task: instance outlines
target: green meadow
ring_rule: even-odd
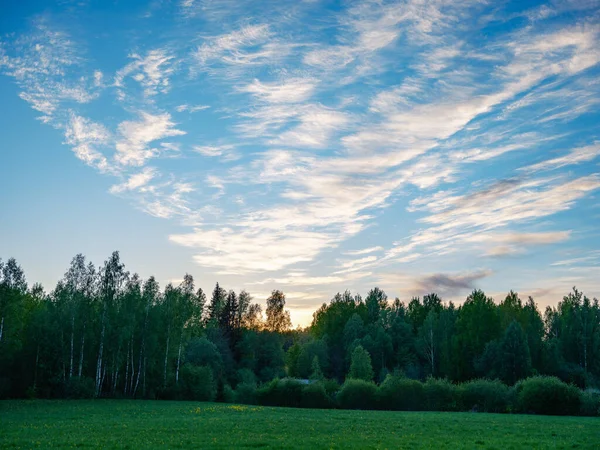
[[[0,447],[21,449],[40,448],[176,449],[181,448],[426,448],[444,449],[463,448],[501,449],[524,448],[600,448],[600,419],[583,417],[558,417],[502,414],[328,410],[280,408],[212,403],[114,400],[50,401],[0,401]]]

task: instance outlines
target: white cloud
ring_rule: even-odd
[[[384,249],[382,246],[373,246],[375,247],[370,247],[363,249],[345,252],[346,255],[354,256],[358,256],[381,251]]]
[[[209,146],[211,145],[199,146],[196,145],[192,147],[194,151],[208,157],[217,157],[222,156],[231,152],[235,147],[234,145],[217,145]]]
[[[126,182],[117,185],[113,185],[110,189],[110,193],[116,194],[128,191],[135,190],[139,190],[145,186],[155,177],[157,173],[156,169],[148,167],[146,167],[140,172],[132,175],[128,178]]]
[[[197,105],[193,106],[186,104],[181,104],[183,105],[179,105],[175,108],[177,112],[186,112],[193,113],[204,110],[210,108],[210,106],[208,105]]]
[[[309,78],[292,78],[280,83],[275,82],[271,83],[263,83],[256,79],[251,83],[238,89],[241,91],[252,94],[256,99],[269,103],[296,103],[306,101],[313,93],[316,86],[316,80]]]
[[[110,134],[106,128],[101,125],[83,117],[71,114],[70,119],[65,128],[65,136],[67,144],[71,145],[76,156],[88,165],[96,168],[102,172],[110,172],[113,170],[107,159],[97,148],[108,144],[110,139]]]
[[[572,149],[569,153],[564,156],[559,157],[546,160],[536,164],[521,168],[520,170],[531,172],[550,170],[554,170],[562,167],[591,161],[600,156],[600,144],[596,144]]]
[[[119,88],[124,88],[125,78],[130,77],[139,83],[144,89],[144,95],[148,97],[153,96],[159,93],[164,93],[168,92],[170,85],[169,79],[175,71],[174,56],[169,53],[166,49],[155,49],[150,51],[144,56],[134,53],[129,56],[134,60],[116,73],[115,80],[115,85]]]
[[[120,136],[116,144],[116,161],[125,166],[129,165],[138,166],[143,165],[145,161],[157,155],[159,150],[147,147],[149,143],[169,137],[176,136],[185,134],[185,132],[174,128],[176,124],[172,122],[170,114],[166,113],[154,115],[146,112],[139,112],[140,121],[125,121],[119,124],[118,128]]]

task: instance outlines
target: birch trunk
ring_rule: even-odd
[[[82,373],[82,369],[84,357],[84,350],[85,334],[86,324],[84,321],[84,324],[82,334],[81,345],[80,352],[80,356],[78,372],[78,377],[80,377],[81,379]]]
[[[178,351],[178,356],[176,372],[176,384],[178,384],[179,374],[180,369],[181,353],[182,347],[183,333],[183,329],[180,337],[180,341]]]
[[[130,358],[131,370],[131,374],[129,382],[129,387],[128,391],[131,393],[133,389],[133,384],[135,376],[135,366],[134,355],[134,351],[133,334],[131,337],[131,347]]]
[[[99,396],[105,372],[105,370],[103,374],[103,351],[104,343],[105,329],[106,303],[104,306],[102,318],[102,324],[100,340],[100,344],[97,363],[96,378],[96,396]]]
[[[168,354],[169,350],[170,334],[170,326],[169,326],[166,343],[166,347],[164,365],[164,380],[163,387],[166,388],[167,380],[167,372]]]
[[[137,390],[139,384],[142,367],[142,360],[143,354],[145,350],[145,340],[147,327],[148,317],[150,304],[149,301],[146,307],[146,312],[143,331],[142,336],[142,342],[140,348],[139,361],[137,377],[134,389],[133,390],[133,396],[135,397]],[[144,393],[145,395],[145,388]],[[144,369],[145,371],[145,366]]]
[[[127,354],[126,359],[126,370],[125,375],[124,392],[125,396],[127,393],[129,376],[129,360],[130,346],[128,346]]]
[[[3,329],[4,321],[4,317],[2,317],[0,321],[0,342],[2,341]]]
[[[73,313],[72,317],[71,326],[70,351],[70,356],[69,375],[69,379],[72,378],[73,374],[73,370],[74,350],[74,335],[75,317]]]

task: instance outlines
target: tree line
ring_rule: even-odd
[[[420,382],[437,379],[456,385],[478,379],[499,380],[508,387],[534,375],[549,375],[582,388],[598,387],[600,379],[600,307],[597,299],[590,299],[575,288],[556,305],[540,312],[531,296],[525,302],[512,290],[500,303],[475,289],[459,307],[433,293],[405,302],[389,299],[379,287],[369,291],[365,298],[347,292],[337,294],[315,312],[310,327],[292,330],[283,292],[275,289],[267,300],[264,312],[248,292],[227,291],[217,283],[209,297],[187,273],[179,285],[167,284],[162,290],[154,277],[143,280],[136,274],[127,272],[116,251],[98,268],[82,255],[75,256],[63,278],[49,294],[38,284],[28,285],[22,269],[13,258],[0,263],[0,397],[80,397],[177,398],[229,400],[275,389],[279,379],[290,378],[318,381],[332,391],[347,379],[379,383],[381,389],[394,378]]]

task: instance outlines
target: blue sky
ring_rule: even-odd
[[[78,251],[99,265],[117,248],[128,268],[145,277],[153,274],[164,284],[190,272],[206,291],[218,281],[227,288],[246,289],[262,302],[273,288],[285,291],[294,324],[307,324],[315,308],[344,288],[363,294],[375,285],[404,300],[436,290],[444,299],[458,301],[477,286],[500,300],[510,288],[534,297],[540,307],[556,303],[574,284],[591,296],[600,296],[600,8],[597,1],[423,1],[373,2],[194,0],[172,1],[5,1],[0,8],[0,163],[0,257],[17,257],[31,281],[40,281],[50,290]]]

